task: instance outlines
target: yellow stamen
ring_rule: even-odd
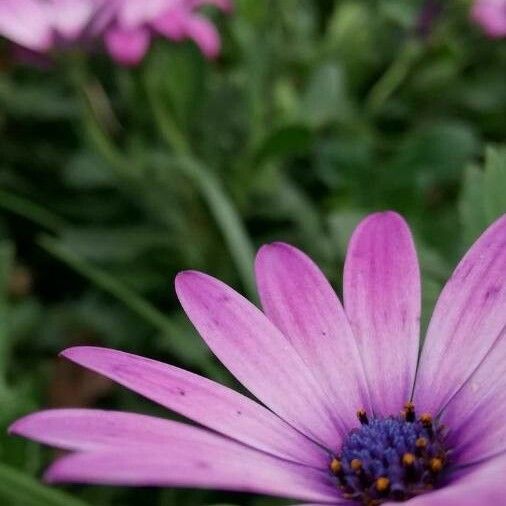
[[[378,492],[386,492],[388,489],[390,485],[390,480],[385,477],[381,477],[376,480],[376,488]]]
[[[410,467],[414,465],[416,458],[415,460],[415,455],[411,453],[405,453],[402,458],[402,462],[403,466],[408,467]]]
[[[342,465],[340,461],[336,458],[334,458],[331,463],[330,466],[331,471],[334,475],[338,475],[341,471],[342,469]]]
[[[350,462],[350,466],[352,470],[356,472],[360,472],[362,468],[362,461],[359,459],[354,459]]]
[[[440,473],[443,468],[443,460],[440,458],[432,458],[429,463],[430,469],[433,473]]]

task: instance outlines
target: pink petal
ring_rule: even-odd
[[[504,477],[506,473],[506,455],[470,467],[457,478],[439,490],[422,495],[408,501],[409,506],[503,506],[506,495],[506,483]],[[388,503],[384,506],[398,506],[399,503]]]
[[[9,427],[9,433],[19,435],[49,445],[68,450],[88,451],[128,449],[138,451],[150,451],[161,446],[175,452],[192,445],[198,446],[203,450],[207,446],[228,445],[235,449],[238,444],[207,431],[182,423],[133,413],[84,409],[55,409],[33,413],[18,420]]]
[[[474,21],[481,26],[488,36],[494,38],[501,38],[506,37],[506,0],[475,0],[472,8],[471,15]]]
[[[319,383],[325,387],[328,397],[328,409],[335,410],[344,434],[357,424],[356,410],[364,408],[371,412],[371,407],[363,367],[356,343],[346,316],[334,291],[322,272],[305,254],[295,248],[283,243],[275,243],[261,248],[256,258],[256,275],[260,296],[265,313],[289,340]]]
[[[48,482],[74,482],[113,485],[185,487],[242,491],[294,498],[302,500],[339,503],[338,492],[328,473],[291,463],[241,447],[232,448],[227,445],[202,448],[197,444],[180,449],[177,445],[168,450],[164,448],[154,449],[147,451],[122,450],[85,453],[76,453],[61,459],[51,466],[45,477]]]
[[[33,0],[2,0],[0,3],[0,35],[5,37],[15,43],[32,50],[43,52],[49,50],[52,44],[52,30],[48,13],[47,6]]]
[[[442,421],[449,429],[448,439],[453,451],[454,459],[461,465],[472,463],[498,455],[506,451],[506,328],[500,339],[475,372],[450,402],[442,417]]]
[[[213,23],[203,17],[197,15],[193,15],[185,20],[184,28],[187,36],[195,42],[202,52],[207,58],[215,58],[220,54],[221,44],[220,36]]]
[[[344,272],[344,298],[345,310],[356,338],[364,364],[375,414],[386,416],[398,413],[405,402],[410,399],[416,367],[419,342],[419,325],[421,306],[420,276],[416,252],[410,231],[404,220],[394,212],[372,214],[361,222],[355,231],[349,245]]]
[[[147,51],[149,46],[151,37],[149,31],[144,28],[130,29],[130,30],[118,28],[109,28],[105,35],[105,41],[109,54],[118,62],[127,66],[134,66],[140,63]]]
[[[92,0],[51,0],[48,4],[48,8],[50,15],[53,29],[57,31],[60,36],[67,40],[74,40],[82,34],[90,21],[96,9],[96,3]]]
[[[421,357],[415,390],[415,403],[427,411],[437,414],[460,389],[477,368],[505,329],[506,319],[506,214],[491,226],[476,242],[462,260],[441,293],[431,320]]]
[[[257,403],[234,391],[207,379],[178,368],[145,358],[109,349],[89,347],[77,347],[66,350],[62,355],[75,362],[107,377],[161,405],[166,407],[211,429],[251,446],[280,457],[318,467],[326,466],[326,454],[306,438],[294,430],[275,415]]]
[[[283,334],[252,304],[225,284],[209,276],[198,272],[183,272],[176,277],[176,290],[180,301],[188,316],[213,352],[239,381],[271,409],[293,426],[328,448],[335,448],[340,441],[333,416],[337,406],[330,413],[328,409],[329,402],[311,372]]]

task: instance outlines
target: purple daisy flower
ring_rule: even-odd
[[[404,220],[392,211],[370,215],[358,226],[351,239],[344,269],[344,308],[320,269],[302,252],[286,244],[276,243],[262,247],[256,259],[256,275],[264,313],[219,280],[198,272],[182,272],[176,279],[176,292],[188,316],[219,360],[260,402],[190,372],[152,360],[109,349],[81,346],[64,351],[62,356],[104,375],[206,428],[130,413],[75,409],[51,410],[32,414],[14,423],[10,432],[73,452],[55,462],[45,474],[48,481],[110,484],[200,487],[254,492],[290,498],[315,505],[376,505],[408,500],[411,506],[476,506],[503,504],[506,493],[506,426],[504,422],[506,402],[506,214],[490,227],[463,258],[439,297],[418,361],[421,304],[419,267],[411,234]]]

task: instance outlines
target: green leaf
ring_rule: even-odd
[[[486,150],[484,183],[484,201],[486,218],[489,223],[493,221],[506,212],[506,147],[498,148],[490,147]]]
[[[274,131],[265,139],[257,153],[257,163],[261,163],[270,158],[274,158],[290,156],[307,152],[312,142],[312,135],[310,131],[306,126],[300,125],[292,125],[280,128]]]
[[[470,166],[465,170],[463,185],[460,198],[459,207],[460,218],[462,226],[462,233],[465,245],[469,245],[477,238],[480,233],[486,226],[487,222],[483,197],[484,191],[484,176],[482,171],[475,166]]]
[[[10,341],[9,329],[10,313],[8,305],[8,298],[9,280],[14,259],[14,249],[13,244],[9,241],[1,241],[0,244],[0,389],[6,389],[6,378]]]
[[[324,63],[315,69],[310,79],[308,87],[305,94],[302,106],[302,120],[311,127],[318,128],[326,125],[332,122],[348,118],[350,114],[350,106],[349,99],[346,92],[345,77],[341,66],[333,63]]]
[[[41,484],[31,477],[26,475],[19,471],[0,463],[0,499],[2,499],[2,504],[9,506],[88,506],[86,503],[68,494],[58,490]]]

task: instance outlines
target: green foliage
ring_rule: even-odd
[[[506,150],[504,140],[506,50],[503,43],[487,39],[469,24],[466,1],[447,8],[423,38],[415,30],[422,1],[237,0],[236,14],[222,20],[223,54],[217,62],[206,62],[192,44],[173,45],[160,41],[138,69],[119,69],[101,55],[68,54],[51,69],[35,69],[18,64],[3,53],[0,80],[0,493],[0,502],[9,506],[75,504],[107,506],[143,503],[159,506],[275,506],[286,502],[256,496],[215,492],[87,487],[71,487],[66,495],[38,484],[37,478],[54,455],[36,445],[4,434],[14,418],[41,407],[70,405],[99,406],[173,416],[116,386],[103,385],[86,398],[55,356],[72,344],[90,343],[113,347],[167,361],[236,387],[234,382],[205,347],[179,308],[172,285],[175,274],[184,269],[200,269],[220,278],[255,300],[252,264],[255,248],[270,240],[287,240],[307,251],[322,266],[339,292],[346,245],[354,226],[368,212],[391,207],[405,215],[413,229],[424,275],[424,325],[427,321],[437,296],[458,258],[487,225],[506,211]]]

